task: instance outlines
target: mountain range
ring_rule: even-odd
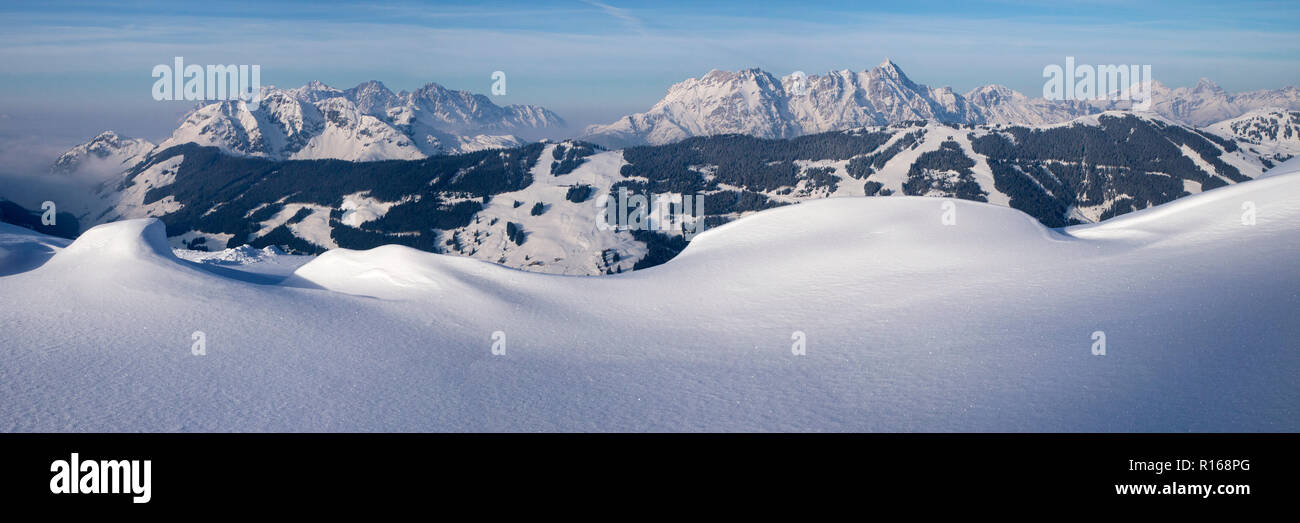
[[[99,205],[75,212],[85,226],[133,218],[159,217],[176,248],[221,250],[247,244],[256,248],[279,246],[290,252],[313,254],[336,248],[361,249],[390,244],[477,258],[530,271],[590,275],[646,268],[671,259],[688,244],[680,231],[604,230],[597,225],[602,198],[625,190],[637,194],[690,194],[702,197],[704,228],[712,228],[758,211],[822,198],[850,196],[928,196],[985,202],[1011,207],[1050,227],[1096,222],[1215,188],[1251,180],[1280,161],[1300,153],[1300,112],[1254,112],[1206,131],[1150,113],[1110,111],[1051,126],[995,126],[917,121],[783,138],[760,138],[739,134],[694,137],[670,144],[609,150],[578,141],[532,143],[520,147],[402,161],[281,160],[231,155],[218,148],[189,143],[163,149],[98,189]]]
[[[537,105],[495,105],[488,97],[429,84],[412,92],[393,92],[376,80],[339,90],[315,81],[294,89],[263,88],[263,101],[254,111],[241,102],[213,102],[194,109],[162,144],[124,137],[108,131],[62,155],[51,170],[63,174],[84,168],[125,170],[151,152],[187,142],[216,147],[229,154],[274,159],[338,159],[356,161],[421,158],[522,145],[531,140],[563,134],[567,123],[555,113]],[[1102,111],[1129,109],[1127,102],[1054,101],[1030,97],[1001,85],[982,86],[962,95],[947,87],[934,88],[912,81],[893,60],[866,71],[835,70],[823,75],[778,77],[757,68],[734,72],[716,70],[671,86],[664,98],[646,112],[627,115],[610,124],[588,126],[580,139],[612,149],[638,145],[663,145],[694,136],[742,134],[763,138],[788,138],[809,134],[922,120],[980,125],[1039,126],[1061,123]],[[1293,87],[1231,94],[1204,78],[1194,86],[1172,89],[1152,80],[1153,113],[1174,121],[1199,128],[1261,109],[1300,110],[1300,89]]]
[[[645,231],[602,231],[595,227],[596,201],[621,189],[648,194],[694,194],[706,197],[705,226],[712,227],[764,209],[832,196],[934,196],[988,202],[1017,208],[1051,228],[1099,221],[1223,185],[1243,182],[1300,153],[1300,110],[1246,108],[1259,104],[1296,105],[1295,88],[1231,95],[1205,81],[1189,89],[1153,85],[1154,111],[1138,113],[1077,102],[1059,103],[1030,98],[1002,86],[986,86],[964,94],[914,83],[892,61],[865,72],[842,71],[800,79],[778,78],[760,70],[718,71],[675,85],[652,110],[588,129],[588,141],[530,143],[512,134],[555,130],[564,120],[539,106],[497,106],[484,96],[429,85],[414,92],[394,93],[375,81],[342,91],[314,81],[298,89],[265,88],[261,105],[252,111],[242,102],[218,102],[199,107],[161,145],[106,132],[62,155],[51,169],[56,175],[89,171],[112,173],[95,191],[91,204],[60,205],[84,226],[140,217],[160,217],[176,247],[219,250],[243,245],[283,247],[293,252],[314,253],[337,247],[364,248],[391,243],[468,256],[535,271],[577,274],[620,272],[660,264],[685,248],[683,236]],[[1237,116],[1205,126],[1191,124],[1227,114]]]
[[[157,146],[145,140],[124,138],[109,130],[60,156],[51,171],[65,174],[90,165],[120,165],[118,173],[144,158],[149,152],[187,143],[216,147],[228,154],[277,160],[330,158],[354,161],[412,159],[521,145],[565,126],[563,119],[545,108],[531,105],[495,105],[487,96],[447,89],[433,82],[412,92],[393,92],[374,80],[343,91],[314,81],[296,89],[262,88],[262,100],[253,110],[242,101],[224,101],[205,104],[188,113],[169,137]]]
[[[970,124],[1039,126],[1066,122],[1080,116],[1127,108],[1127,102],[1091,101],[1055,101],[1030,97],[998,84],[980,87],[962,95],[947,87],[934,88],[912,81],[897,64],[888,59],[875,68],[859,72],[844,70],[803,77],[788,75],[780,78],[759,68],[733,72],[716,70],[671,86],[664,97],[646,112],[629,115],[609,124],[589,126],[583,139],[611,148],[672,143],[688,137],[737,133],[766,138],[785,138],[814,133],[920,120]],[[1300,109],[1300,91],[1296,87],[1231,94],[1203,78],[1195,87],[1171,89],[1152,81],[1153,112],[1170,120],[1194,126],[1203,126],[1262,108]]]
[[[50,173],[64,175],[79,172],[88,172],[112,174],[122,172],[146,158],[148,154],[156,148],[155,144],[143,139],[122,137],[112,131],[104,131],[90,140],[63,153],[51,166]]]

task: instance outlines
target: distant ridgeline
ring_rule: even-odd
[[[1239,153],[1236,142],[1189,127],[1139,117],[1101,115],[1097,124],[1036,128],[993,128],[963,124],[931,124],[908,122],[880,130],[833,132],[780,140],[734,135],[690,138],[674,144],[626,148],[621,175],[648,179],[618,183],[644,191],[706,193],[709,225],[725,223],[738,211],[760,210],[812,197],[839,195],[887,196],[894,194],[948,197],[987,202],[991,193],[1003,194],[1010,206],[1027,213],[1051,228],[1107,218],[1164,203],[1189,193],[1187,181],[1196,192],[1251,179],[1221,158],[1226,153]],[[992,187],[980,183],[975,176],[976,158],[983,160],[992,176]],[[1211,168],[1209,173],[1183,152],[1185,146]],[[1096,216],[1072,215],[1071,208],[1096,208]],[[862,190],[841,191],[841,185],[858,184]],[[897,188],[887,187],[887,177],[901,183]],[[910,150],[914,159],[900,158]],[[815,161],[828,166],[808,166]]]
[[[1189,194],[1187,182],[1193,182],[1197,192],[1252,179],[1222,159],[1222,155],[1240,150],[1234,142],[1200,130],[1136,117],[1100,116],[1098,126],[1077,126],[1036,129],[1013,127],[1003,131],[970,137],[974,152],[986,157],[996,183],[996,188],[1010,197],[1010,206],[1033,216],[1049,227],[1057,227],[1081,222],[1067,213],[1070,207],[1103,207],[1099,220],[1164,203]],[[1209,173],[1184,151],[1187,147],[1213,171]]]
[[[335,246],[359,250],[395,243],[429,251],[473,256],[525,268],[568,263],[567,273],[607,273],[656,265],[674,257],[687,243],[682,235],[653,231],[607,231],[622,238],[599,248],[576,234],[589,232],[591,222],[577,208],[623,187],[634,193],[704,195],[705,228],[731,221],[746,213],[821,197],[911,195],[947,197],[1009,205],[1052,227],[1101,220],[1258,175],[1264,163],[1235,140],[1162,120],[1129,115],[1104,114],[1081,124],[1041,128],[997,127],[915,122],[779,139],[732,135],[689,138],[677,143],[609,151],[581,142],[545,143],[409,161],[271,160],[228,156],[213,148],[187,144],[166,149],[131,170],[111,194],[138,194],[132,203],[123,198],[92,220],[99,222],[150,214],[165,222],[169,235],[191,248],[222,248],[210,240],[223,237],[226,247],[279,245],[293,252],[316,253]],[[507,198],[509,214],[480,214],[498,194],[520,192]],[[361,218],[358,201],[369,202],[383,211]],[[549,251],[527,251],[566,245],[567,261]],[[573,251],[596,249],[580,262]],[[510,251],[531,253],[511,259]]]
[[[292,204],[307,204],[328,208],[329,235],[341,248],[366,249],[386,244],[399,244],[439,253],[439,232],[465,226],[494,194],[522,189],[533,182],[529,170],[536,162],[543,147],[540,143],[509,150],[490,150],[451,156],[437,156],[422,160],[359,162],[336,160],[309,160],[277,161],[224,155],[217,148],[183,144],[159,153],[131,171],[118,189],[125,189],[136,176],[169,157],[183,156],[172,183],[148,190],[142,201],[145,206],[171,197],[181,208],[159,216],[171,236],[193,231],[243,238],[254,248],[277,244],[293,252],[320,253],[326,248],[295,235],[289,227],[312,213],[304,206],[284,223],[266,231],[259,231],[260,225]],[[377,200],[396,203],[381,218],[365,223],[365,229],[342,224],[344,195],[364,193]],[[244,243],[237,240],[229,243],[229,247]]]

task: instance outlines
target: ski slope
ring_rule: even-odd
[[[678,257],[658,267],[618,275],[581,277],[522,272],[478,260],[387,246],[363,252],[334,248],[283,278],[175,258],[160,222],[150,219],[101,224],[68,245],[8,226],[0,232],[0,430],[23,431],[1300,431],[1300,279],[1292,269],[1300,254],[1300,163],[1293,159],[1261,177],[1092,225],[1050,230],[1014,209],[966,201],[916,197],[822,199],[764,211],[704,232]],[[206,356],[191,355],[195,330],[204,333]],[[1096,332],[1105,334],[1106,355],[1093,355]],[[801,332],[807,355],[791,353]]]

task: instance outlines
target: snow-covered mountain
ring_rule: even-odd
[[[85,173],[98,175],[120,173],[144,159],[150,151],[155,148],[155,144],[143,139],[123,137],[111,131],[106,131],[96,136],[86,143],[77,146],[61,155],[51,167],[51,173],[63,175]]]
[[[159,152],[115,183],[103,186],[101,206],[79,216],[87,226],[121,219],[157,217],[164,221],[173,246],[217,250],[248,244],[254,247],[281,246],[293,252],[316,253],[333,248],[364,248],[395,243],[441,253],[461,255],[536,272],[591,275],[647,268],[670,259],[688,244],[679,232],[611,230],[598,227],[602,199],[622,189],[641,195],[691,194],[701,198],[703,222],[710,228],[765,209],[830,197],[877,196],[926,196],[965,199],[1012,207],[1051,227],[1099,221],[1257,177],[1279,158],[1274,151],[1256,150],[1253,142],[1185,126],[1151,113],[1137,114],[1115,111],[1046,127],[967,126],[924,121],[776,139],[731,135],[692,138],[672,144],[607,151],[580,142],[536,143],[517,148],[380,164],[331,161],[278,161],[230,157],[216,149],[188,144]]]
[[[918,197],[826,199],[764,211],[702,233],[678,257],[654,269],[600,278],[555,277],[393,245],[366,250],[333,249],[284,276],[177,259],[169,247],[163,222],[131,219],[92,228],[71,244],[0,223],[0,392],[0,429],[7,431],[867,431],[1292,432],[1300,430],[1300,362],[1294,344],[1300,333],[1300,280],[1288,269],[1300,255],[1300,165],[1293,161],[1258,179],[1219,188],[1097,224],[1051,229],[1006,206]]]
[[[486,96],[450,90],[433,82],[413,92],[393,92],[377,81],[366,82],[345,91],[314,81],[295,89],[262,88],[262,100],[254,111],[241,101],[208,102],[187,114],[171,136],[156,146],[146,140],[125,138],[109,130],[63,154],[50,169],[56,173],[91,171],[101,174],[120,174],[146,158],[151,153],[187,143],[216,147],[228,154],[277,160],[298,159],[337,159],[353,161],[408,159],[519,146],[565,126],[563,119],[543,107],[528,105],[497,106]]]
[[[736,133],[765,138],[784,138],[814,133],[920,120],[968,124],[1039,126],[1067,122],[1078,117],[1108,110],[1128,110],[1130,102],[1056,101],[1030,97],[1000,85],[988,85],[960,95],[947,87],[933,88],[910,80],[896,64],[888,59],[875,68],[859,72],[844,70],[800,78],[792,75],[779,78],[758,68],[733,72],[714,70],[699,78],[691,78],[670,87],[665,97],[646,112],[629,115],[609,124],[588,126],[584,139],[612,148],[646,144],[661,145],[690,137]],[[1293,87],[1233,94],[1204,79],[1195,86],[1171,89],[1158,82],[1152,83],[1153,112],[1173,121],[1201,127],[1264,107],[1300,109],[1300,89]]]
[[[1244,115],[1211,125],[1206,130],[1238,142],[1241,147],[1260,157],[1266,167],[1285,161],[1300,154],[1300,110],[1262,109],[1249,112]]]
[[[1149,90],[1152,102],[1149,110],[1169,119],[1197,127],[1203,127],[1262,109],[1300,110],[1300,89],[1292,87],[1270,90],[1260,90],[1238,93],[1229,93],[1207,78],[1202,78],[1192,87],[1169,88],[1158,81],[1149,81]],[[1130,101],[1098,101],[1092,102],[1095,107],[1106,110],[1127,110],[1133,105]]]
[[[646,112],[630,115],[610,124],[588,127],[586,140],[612,147],[631,145],[671,143],[687,137],[737,133],[766,138],[779,138],[872,125],[885,125],[914,120],[983,124],[1045,124],[1066,120],[1097,111],[1084,104],[1031,99],[1002,86],[988,86],[963,96],[947,87],[934,88],[911,81],[895,62],[887,59],[874,69],[857,72],[842,70],[802,78],[791,75],[779,78],[757,68],[733,72],[715,70],[697,79],[688,79],[669,88],[667,95]]]
[[[672,86],[665,97],[647,112],[630,115],[608,125],[589,126],[586,131],[590,140],[612,148],[634,145],[671,143],[691,136],[737,133],[763,137],[788,137],[799,133],[780,103],[785,97],[781,81],[768,73],[755,68],[736,72],[714,70],[698,79],[693,78]]]
[[[1054,101],[1041,98],[1032,98],[1002,85],[989,85],[974,89],[964,95],[970,105],[978,108],[979,115],[978,122],[990,125],[1006,125],[1041,126],[1070,121],[1080,116],[1096,112],[1085,103],[1078,101]]]
[[[544,108],[527,105],[496,106],[487,96],[447,89],[433,82],[413,92],[395,93],[373,80],[343,91],[315,81],[296,89],[263,88],[263,99],[255,111],[240,101],[227,101],[205,105],[190,113],[160,148],[186,143],[217,147],[228,153],[273,159],[339,159],[357,161],[423,158],[429,156],[522,145],[525,141],[515,133],[531,135],[564,126],[563,120]]]

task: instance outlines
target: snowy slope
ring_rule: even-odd
[[[1261,109],[1249,112],[1241,116],[1210,125],[1206,130],[1226,138],[1237,141],[1240,147],[1247,149],[1263,162],[1265,167],[1284,161],[1300,154],[1300,110]]]
[[[1131,101],[1070,101],[1033,98],[1000,85],[986,85],[961,95],[947,87],[933,88],[910,80],[897,64],[887,59],[875,68],[858,72],[842,70],[799,78],[791,74],[780,78],[758,68],[734,72],[714,70],[699,78],[690,78],[671,86],[663,98],[647,111],[629,115],[609,124],[588,126],[584,139],[612,148],[649,144],[657,145],[675,142],[689,137],[737,133],[766,138],[786,138],[806,134],[923,120],[953,123],[995,125],[1046,126],[1105,111],[1131,109]],[[1200,127],[1264,108],[1300,109],[1300,89],[1293,87],[1231,94],[1207,79],[1201,79],[1195,86],[1173,88],[1151,81],[1152,112],[1175,122]]]
[[[604,209],[595,195],[608,194],[612,185],[622,178],[617,174],[624,163],[621,150],[595,153],[570,173],[556,176],[550,173],[550,159],[557,146],[573,146],[572,141],[559,144],[548,144],[531,170],[533,183],[524,189],[495,195],[487,206],[477,214],[472,224],[448,232],[461,239],[462,246],[454,252],[471,257],[537,272],[580,275],[591,275],[631,270],[636,261],[644,257],[648,249],[627,231],[603,230],[597,226]],[[591,187],[592,196],[580,203],[566,199],[567,190],[575,186]],[[519,224],[527,236],[523,244],[516,244],[509,239],[507,227],[511,223]],[[542,204],[543,214],[534,215],[533,206]]]
[[[68,245],[70,241],[60,238],[44,235],[28,229],[6,223],[0,222],[0,276],[25,272],[39,267],[57,252]]]
[[[736,133],[766,138],[784,138],[814,133],[921,120],[963,123],[1037,125],[1059,122],[1096,111],[1085,104],[1032,99],[1002,86],[982,87],[964,96],[947,87],[934,88],[911,81],[897,64],[887,59],[875,68],[858,72],[843,70],[800,78],[790,75],[780,78],[756,68],[734,72],[714,70],[697,79],[691,78],[670,87],[665,97],[646,112],[626,116],[610,124],[588,127],[585,139],[610,147],[671,143],[688,137]]]
[[[1291,171],[1217,189],[1100,224],[1053,230],[1006,207],[954,200],[955,225],[942,225],[943,202],[933,198],[830,198],[764,211],[703,233],[676,259],[646,271],[596,278],[532,274],[474,260],[387,246],[368,251],[333,250],[303,266],[281,285],[259,285],[173,257],[158,221],[136,220],[97,226],[36,269],[0,278],[0,428],[13,431],[458,430],[1300,431],[1300,353],[1295,350],[1300,281],[1287,269],[1300,253],[1300,165],[1293,160],[1277,170]],[[207,356],[191,356],[193,332],[203,331]],[[1094,331],[1107,336],[1106,356],[1092,355]],[[791,339],[805,335],[807,356],[792,355]],[[1244,202],[1257,211],[1255,225],[1242,225]],[[491,354],[503,334],[505,354]]]
[[[1268,89],[1236,93],[1228,92],[1207,78],[1201,78],[1194,86],[1170,88],[1157,81],[1149,81],[1151,105],[1148,110],[1171,120],[1197,127],[1203,127],[1262,109],[1279,108],[1283,110],[1300,110],[1300,88],[1290,86],[1279,89]],[[1105,110],[1130,109],[1131,102],[1115,100],[1090,102],[1096,107]]]
[[[1017,125],[1040,126],[1069,121],[1092,112],[1083,102],[1071,101],[1054,101],[1041,98],[1031,98],[1023,94],[1001,85],[990,85],[977,88],[964,95],[970,104],[978,108],[982,117],[979,123],[991,125]]]
[[[517,146],[527,142],[519,134],[534,138],[565,126],[562,118],[540,106],[512,104],[498,107],[486,96],[450,90],[433,82],[413,92],[393,93],[378,81],[369,81],[344,91],[313,80],[300,88],[282,89],[271,86],[262,89],[262,99],[255,110],[239,100],[207,103],[190,112],[166,140],[156,146],[145,140],[122,137],[109,130],[63,154],[50,169],[55,173],[93,172],[101,175],[122,173],[141,162],[149,155],[186,142],[217,147],[227,154],[275,159],[336,159],[359,161],[424,158],[429,156]]]
[[[512,147],[525,142],[510,132],[536,133],[540,130],[564,126],[563,120],[543,107],[520,105],[496,106],[487,97],[462,91],[452,91],[432,83],[414,92],[393,93],[379,82],[371,81],[343,91],[315,81],[296,89],[263,88],[263,99],[256,110],[241,102],[221,102],[205,105],[190,113],[159,150],[184,143],[215,146],[231,154],[279,159],[319,159],[330,158],[357,161],[423,158],[432,155],[461,153],[489,148]]]
[[[147,140],[123,137],[111,131],[105,131],[83,144],[76,146],[60,156],[51,167],[51,173],[68,175],[87,174],[97,177],[120,173],[143,160],[155,145]]]
[[[644,235],[598,228],[599,202],[616,184],[643,184],[632,189],[645,193],[673,193],[689,188],[702,197],[711,226],[769,207],[824,197],[918,195],[956,197],[1014,207],[1052,226],[1091,222],[1257,176],[1266,168],[1288,157],[1251,136],[1271,136],[1269,129],[1222,135],[1177,124],[1154,113],[1137,114],[1116,111],[1079,118],[1066,124],[1030,127],[971,126],[924,121],[766,141],[732,136],[693,138],[690,141],[631,150],[589,151],[571,171],[552,173],[557,152],[587,147],[575,141],[536,144],[499,153],[514,154],[524,161],[512,168],[529,175],[517,184],[488,194],[466,192],[465,188],[428,192],[435,180],[492,181],[502,176],[494,169],[472,169],[494,155],[443,157],[459,167],[435,167],[412,176],[399,176],[409,168],[424,169],[422,161],[384,163],[354,182],[306,200],[297,192],[317,188],[320,172],[336,180],[352,179],[343,173],[352,167],[287,161],[266,170],[262,183],[276,187],[275,192],[222,192],[227,183],[208,183],[244,169],[260,174],[265,164],[255,160],[236,160],[221,169],[205,169],[220,158],[214,150],[158,153],[129,173],[121,184],[104,185],[101,205],[76,212],[85,224],[157,216],[167,221],[173,246],[224,249],[252,242],[256,246],[281,245],[295,252],[314,253],[333,247],[364,248],[394,242],[427,250],[462,255],[536,272],[591,275],[625,271],[664,258]],[[432,219],[462,203],[470,206],[455,223],[431,229]],[[591,194],[583,201],[569,201],[570,190],[585,188]],[[422,197],[436,198],[442,204],[411,211]],[[772,167],[772,177],[750,175]],[[383,221],[390,209],[398,209],[393,220]],[[353,232],[381,231],[383,238]],[[523,234],[512,238],[511,228],[522,228]]]

